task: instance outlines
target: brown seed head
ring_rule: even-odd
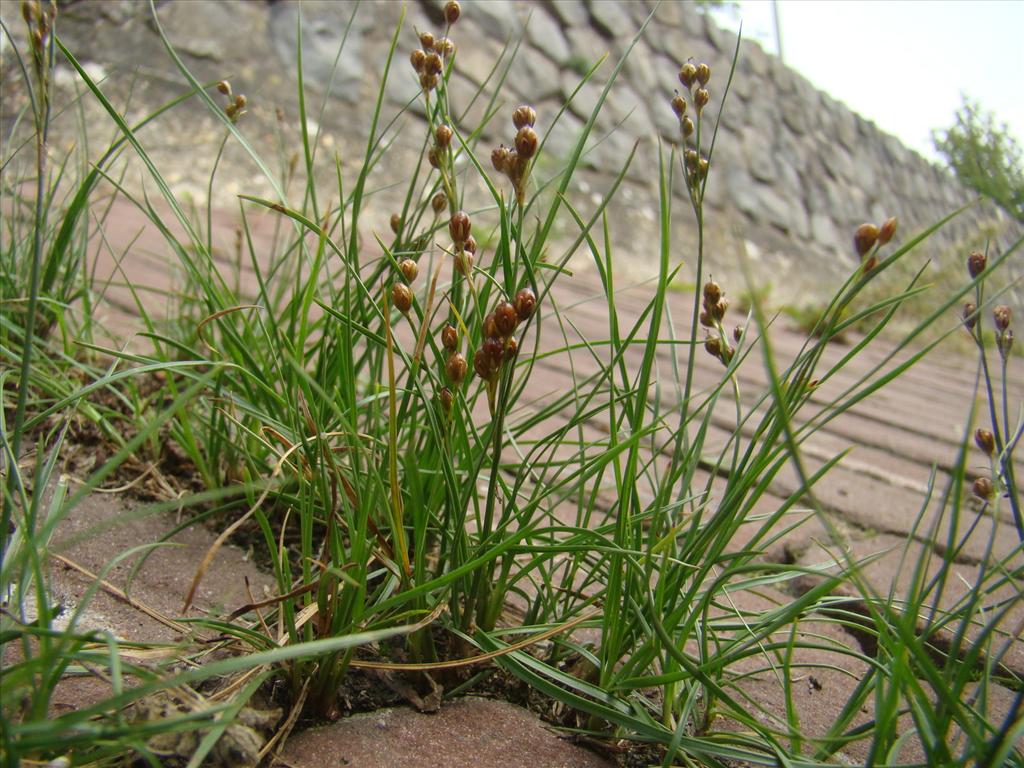
[[[441,58],[436,52],[427,54],[424,63],[424,70],[427,74],[440,75],[443,70],[443,63]]]
[[[705,341],[704,346],[707,352],[713,356],[720,359],[722,347],[720,338],[717,336],[709,336]]]
[[[445,367],[446,374],[451,382],[456,386],[460,385],[465,378],[468,372],[468,364],[466,359],[461,353],[453,352],[448,356]]]
[[[413,300],[413,296],[409,287],[403,283],[395,283],[392,288],[392,303],[401,313],[406,314],[410,311]]]
[[[878,241],[880,245],[884,245],[888,243],[896,233],[898,222],[895,217],[890,217],[885,220],[880,228]]]
[[[410,62],[414,70],[419,73],[423,72],[426,56],[425,52],[420,49],[414,49],[410,55]]]
[[[711,72],[709,66],[705,63],[700,63],[696,69],[696,78],[701,86],[706,86],[710,78]]]
[[[490,372],[487,360],[482,348],[479,348],[474,355],[474,372],[481,378],[487,380]]]
[[[520,128],[516,136],[515,141],[516,149],[519,157],[526,159],[532,158],[536,151],[538,143],[538,137],[534,129],[528,125]]]
[[[968,302],[964,304],[962,312],[962,318],[965,326],[969,331],[973,330],[977,322],[976,310],[977,310],[975,303]]]
[[[475,254],[477,250],[477,242],[474,237],[470,235],[465,242],[463,246],[464,251],[469,254]]]
[[[445,19],[448,25],[452,25],[456,23],[460,16],[461,9],[457,0],[449,0],[444,7],[444,13]]]
[[[35,23],[39,13],[39,5],[38,0],[23,0],[21,8],[23,17],[26,24],[31,25]]]
[[[420,76],[420,84],[424,91],[431,91],[436,88],[440,80],[439,75],[430,73],[423,71]]]
[[[992,457],[995,453],[995,442],[993,433],[986,429],[980,428],[976,430],[974,437],[976,445],[986,455]]]
[[[221,80],[217,85],[217,89],[221,94],[230,96],[231,92],[231,86],[228,80]]]
[[[967,262],[968,271],[971,277],[975,278],[985,270],[987,261],[986,255],[978,251],[974,251],[969,254]]]
[[[457,329],[453,326],[448,324],[443,327],[441,334],[442,346],[449,351],[456,351],[458,344],[458,334]]]
[[[681,122],[681,127],[684,137],[688,137],[692,135],[695,130],[693,121],[688,117],[684,117]]]
[[[699,166],[699,155],[695,149],[688,149],[685,153],[685,163],[688,170],[692,173],[696,173]]]
[[[697,67],[688,61],[681,68],[678,76],[680,81],[686,88],[691,89],[697,75]]]
[[[533,291],[529,288],[521,288],[514,297],[514,305],[517,316],[520,321],[526,321],[531,317],[536,308],[536,297]]]
[[[448,387],[443,387],[439,394],[439,400],[442,408],[446,413],[450,413],[454,402],[454,397],[451,391]],[[463,361],[465,363],[464,358]]]
[[[700,158],[698,166],[698,177],[702,179],[706,177],[708,172],[709,164],[707,158]]]
[[[239,94],[235,97],[234,104],[238,111],[244,110],[247,105],[247,97],[243,94]]]
[[[706,309],[700,312],[699,321],[702,326],[708,328],[714,328],[714,320],[709,312]]]
[[[432,168],[439,169],[441,166],[441,156],[437,147],[431,147],[428,151],[428,161]]]
[[[496,306],[494,312],[494,319],[495,325],[499,333],[503,337],[509,337],[514,332],[518,322],[518,315],[513,305],[509,301],[502,300]]]
[[[864,257],[878,241],[879,233],[878,227],[869,223],[864,223],[857,228],[854,235],[854,245],[858,256]]]
[[[728,307],[728,299],[723,298],[715,304],[709,307],[708,310],[712,317],[719,321],[723,319]]]
[[[517,130],[527,126],[531,127],[535,125],[536,117],[536,113],[533,107],[528,105],[519,105],[513,112],[513,124]]]
[[[518,353],[518,343],[515,338],[510,338],[506,340],[504,351],[504,360],[509,361],[514,360]]]
[[[504,353],[504,344],[498,339],[493,338],[485,340],[474,356],[474,369],[478,376],[488,381],[492,380],[500,369]]]
[[[460,210],[453,214],[450,219],[449,226],[450,235],[457,247],[462,248],[469,237],[471,233],[471,224],[470,217],[464,211]]]
[[[446,149],[450,146],[453,135],[453,131],[451,127],[446,124],[440,124],[435,131],[435,140],[438,147],[442,149]]]
[[[433,48],[434,42],[434,36],[429,32],[423,32],[419,34],[419,40],[424,51],[427,51]]]
[[[1006,305],[997,305],[993,311],[993,316],[995,327],[1000,333],[1004,331],[1009,327],[1012,317],[1012,311],[1010,307]]]
[[[503,144],[491,151],[491,156],[492,164],[496,171],[503,173],[507,173],[508,169],[509,151]]]
[[[499,368],[504,355],[504,341],[499,338],[492,337],[484,340],[481,349],[485,354],[491,364],[493,372],[497,372]]]
[[[703,288],[703,296],[705,304],[708,307],[713,306],[718,303],[722,296],[721,287],[713,281],[709,281]]]
[[[453,41],[447,37],[443,37],[435,40],[433,50],[443,57],[450,57],[455,53],[456,47]]]
[[[972,488],[973,494],[980,499],[987,501],[991,499],[993,495],[993,486],[991,480],[986,477],[979,477],[974,482]]]
[[[494,313],[492,312],[485,316],[483,324],[483,334],[485,338],[496,338],[500,336],[498,329]]]
[[[432,208],[435,214],[440,214],[447,206],[447,197],[444,191],[438,191],[433,197],[431,202]]]
[[[399,267],[405,279],[409,284],[415,281],[418,275],[418,265],[416,261],[412,259],[406,258],[399,263]]]
[[[698,110],[702,109],[710,102],[710,92],[705,88],[699,88],[694,95],[694,102]]]
[[[733,331],[733,337],[736,342],[740,341],[745,331],[744,325],[737,325]]]
[[[684,116],[687,108],[687,102],[677,91],[671,101],[671,105],[674,112],[680,119]]]
[[[390,218],[390,226],[393,232],[393,233],[397,234],[401,227],[402,222],[401,217],[398,213],[393,213]]]

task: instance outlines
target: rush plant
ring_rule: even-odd
[[[1021,245],[971,261],[970,278],[893,344],[879,342],[903,304],[924,290],[918,273],[904,285],[878,289],[946,219],[894,247],[895,218],[851,232],[860,264],[848,276],[795,353],[775,349],[772,322],[755,297],[746,317],[729,310],[729,294],[758,296],[756,287],[712,282],[704,245],[705,189],[715,181],[715,140],[733,75],[694,61],[679,62],[680,91],[664,98],[679,120],[678,143],[657,148],[658,273],[641,294],[619,290],[609,208],[637,155],[624,156],[602,201],[588,214],[573,202],[572,179],[597,138],[597,120],[647,19],[619,60],[587,68],[579,85],[600,84],[598,100],[566,157],[552,158],[545,144],[566,113],[503,100],[508,77],[525,77],[509,45],[469,104],[454,95],[463,8],[451,0],[437,31],[394,29],[356,170],[334,163],[334,183],[323,186],[324,149],[316,131],[329,101],[309,104],[298,35],[298,160],[268,158],[246,133],[246,113],[256,106],[226,81],[201,84],[166,40],[155,5],[152,18],[184,82],[182,97],[133,126],[55,33],[55,13],[27,1],[31,59],[22,72],[34,95],[30,146],[37,151],[32,201],[21,201],[25,178],[4,177],[4,192],[25,215],[4,232],[4,299],[3,333],[4,460],[2,746],[5,761],[116,762],[129,754],[158,766],[157,734],[194,733],[188,766],[200,766],[258,690],[271,680],[289,712],[248,764],[264,759],[304,715],[325,720],[340,716],[339,691],[352,669],[380,668],[459,693],[497,667],[576,713],[570,725],[596,739],[653,743],[661,765],[827,765],[856,748],[873,764],[899,764],[912,736],[930,764],[1021,764],[1021,683],[1007,659],[1016,646],[1006,618],[1020,608],[1021,548],[984,560],[969,595],[946,601],[965,543],[1006,507],[1024,539],[1012,456],[1022,434],[1007,398],[1007,362],[1013,352],[1012,309],[982,289]],[[973,437],[991,469],[972,485],[980,510],[966,503],[968,434],[949,477],[936,475],[902,564],[912,575],[910,592],[881,594],[863,574],[872,561],[849,556],[816,488],[845,451],[810,466],[803,455],[808,439],[905,372],[961,324],[943,325],[967,298],[963,319],[978,345],[988,421]],[[173,620],[185,637],[171,656],[189,666],[142,662],[117,637],[57,623],[48,592],[55,530],[124,459],[156,440],[178,445],[206,488],[173,504],[220,528]],[[132,203],[173,253],[186,284],[169,323],[152,313],[141,286],[131,286],[148,347],[100,347],[88,334],[93,285],[81,275],[89,251],[78,230],[99,187]],[[143,126],[189,98],[198,99],[223,128],[208,188],[215,189],[224,148],[235,142],[266,177],[270,195],[239,194],[235,275],[213,259],[213,196],[198,213],[179,201],[146,147]],[[40,153],[50,117],[48,73],[58,57],[72,67],[118,131],[117,141],[79,178],[67,206],[58,205]],[[59,449],[71,417],[110,421],[89,399],[101,390],[138,404],[131,387],[159,371],[161,408],[136,408],[131,431],[106,430],[117,449],[77,492],[58,477]],[[195,597],[215,550],[243,533],[274,580],[274,594],[221,616],[197,613]],[[852,671],[848,703],[826,734],[807,734],[794,703],[794,681],[817,665]],[[835,555],[816,567],[768,560],[764,553],[810,519],[819,522]],[[88,673],[111,683],[109,698],[51,718],[51,691],[68,673]],[[133,721],[124,712],[150,697],[201,691],[208,705],[155,721]],[[385,88],[396,77],[414,79],[420,117],[388,111]],[[114,170],[122,153],[141,163],[162,204],[133,192]],[[600,292],[585,296],[570,280],[569,261],[578,251],[590,255]],[[750,678],[768,675],[783,690],[784,711],[772,711],[748,692]],[[419,162],[396,169],[389,153],[415,129]],[[987,703],[997,684],[1017,694],[997,721]],[[1001,367],[994,373],[982,315],[991,309]],[[827,354],[829,341],[863,328],[842,356]],[[837,641],[827,630],[854,629],[874,646]],[[697,242],[679,242],[680,216],[696,221]],[[604,323],[597,338],[573,324],[578,315]],[[396,55],[402,35],[418,42],[407,63]],[[680,312],[675,286],[683,276],[693,292]],[[394,206],[386,228],[373,209],[384,198]],[[165,541],[141,542],[123,556],[145,555]],[[850,363],[872,359],[867,375],[848,376]],[[62,320],[75,301],[81,305],[81,325]],[[259,235],[257,220],[273,219],[273,236]],[[482,144],[486,128],[506,142]],[[684,206],[671,192],[683,178]]]

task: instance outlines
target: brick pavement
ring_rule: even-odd
[[[853,451],[815,487],[815,495],[844,539],[833,543],[822,524],[811,515],[808,524],[786,534],[765,549],[764,558],[813,566],[826,564],[839,545],[858,557],[880,554],[882,558],[861,574],[880,595],[907,589],[909,565],[900,566],[901,547],[909,542],[913,555],[928,547],[929,532],[942,513],[939,503],[975,398],[976,360],[940,348],[866,401],[828,422],[803,445],[803,457],[810,471],[850,446]],[[99,254],[96,275],[167,290],[173,281],[167,249],[160,236],[126,205],[118,201],[106,228],[107,241],[116,254],[128,249],[117,271],[110,253]],[[986,514],[975,527],[977,504],[968,499],[958,531],[968,535],[953,572],[968,583],[994,555],[1020,567],[1024,556],[1006,504],[998,520]],[[556,307],[583,338],[607,338],[607,308],[595,273],[583,271],[560,279],[546,310]],[[828,415],[831,400],[880,366],[887,370],[913,353],[913,349],[898,352],[886,363],[893,348],[889,342],[876,342],[814,393],[807,413]],[[592,373],[598,368],[587,352],[573,356],[571,371],[564,355],[540,360],[522,401],[534,407],[573,386],[574,378]],[[140,329],[133,300],[125,285],[110,285],[99,311],[113,337]],[[1019,585],[1015,595],[1009,586],[994,596],[1015,604],[1002,623],[1008,632],[1017,634],[1003,660],[1024,675],[1024,646],[1018,637],[1024,621]],[[650,298],[650,285],[624,285],[615,295],[621,328],[628,328]],[[764,367],[755,356],[738,373],[743,410],[754,408],[767,383]],[[783,365],[797,354],[806,339],[781,318],[772,325],[771,336],[777,360]],[[770,512],[799,487],[793,471],[783,471],[753,512]],[[711,420],[709,446],[724,446],[736,428],[732,403],[722,403]],[[230,252],[235,226],[230,216],[215,217],[213,241],[220,244],[216,258],[227,270],[234,268]],[[695,392],[704,392],[719,380],[722,366],[698,347],[696,354]],[[668,298],[678,338],[688,336],[689,295],[673,294]],[[1012,361],[1008,380],[1012,412],[1024,403],[1024,377],[1019,353]],[[259,214],[253,222],[257,249],[266,257],[275,223],[274,214]],[[987,471],[986,461],[973,446],[967,461],[969,479]],[[819,370],[839,361],[850,348],[835,344],[827,346]],[[562,344],[556,323],[546,323],[541,347],[552,348]],[[964,596],[960,582],[936,597],[946,607]],[[251,270],[244,264],[238,277],[243,293],[256,287]],[[662,371],[672,364],[671,349],[660,349],[657,362]],[[636,364],[643,352],[638,347],[626,353],[627,366]],[[733,547],[742,548],[751,526],[743,527]],[[936,494],[927,502],[927,487],[934,470]],[[974,424],[988,423],[980,401]],[[800,706],[812,712],[819,702],[809,700]],[[587,434],[598,434],[604,425],[591,424]],[[613,503],[615,494],[605,494],[606,507]],[[710,466],[704,466],[698,480],[706,479]],[[743,426],[743,440],[750,437],[751,427]],[[827,721],[829,706],[816,714]],[[717,480],[712,483],[712,494],[723,487]]]

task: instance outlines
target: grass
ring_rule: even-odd
[[[420,162],[404,179],[379,178],[402,119],[386,110],[384,81],[412,75],[394,55],[405,24],[394,31],[359,168],[326,192],[312,183],[318,163],[330,165],[309,125],[300,46],[296,63],[301,145],[291,187],[270,169],[289,165],[247,140],[244,116],[224,111],[224,88],[199,82],[167,43],[184,82],[180,99],[199,99],[224,128],[220,149],[235,141],[265,175],[272,197],[240,195],[237,257],[256,278],[249,293],[212,258],[212,212],[182,206],[143,143],[139,125],[130,125],[62,43],[46,8],[29,2],[28,21],[41,41],[18,53],[32,102],[3,160],[4,230],[2,335],[4,497],[0,581],[7,603],[1,616],[3,760],[111,764],[130,758],[160,765],[154,735],[198,731],[191,767],[210,754],[234,717],[273,679],[290,714],[277,728],[280,739],[303,717],[336,717],[338,689],[352,669],[374,664],[370,651],[399,647],[408,662],[382,661],[388,668],[432,675],[461,691],[474,684],[451,671],[488,662],[577,713],[575,727],[594,737],[658,745],[661,765],[823,765],[858,747],[872,764],[899,764],[908,738],[917,739],[927,764],[1021,764],[1021,682],[1005,660],[1015,642],[1004,622],[1020,606],[1021,550],[998,556],[995,520],[1005,513],[1024,539],[1012,457],[1022,432],[1007,403],[1007,356],[986,345],[987,313],[973,328],[993,445],[980,514],[965,503],[971,434],[965,434],[951,474],[936,474],[901,562],[912,588],[880,595],[864,573],[873,563],[841,550],[819,567],[771,562],[762,553],[808,518],[842,540],[816,489],[844,453],[811,466],[802,449],[815,434],[901,375],[945,337],[964,330],[945,321],[968,299],[985,312],[1000,300],[985,293],[1019,242],[935,300],[934,308],[885,346],[878,339],[924,290],[918,271],[896,280],[909,251],[948,219],[894,247],[876,243],[816,318],[804,345],[792,355],[775,350],[771,323],[752,288],[728,286],[751,297],[747,318],[727,313],[704,256],[704,186],[713,175],[714,138],[733,73],[709,72],[713,98],[700,112],[703,72],[681,72],[693,134],[659,150],[659,275],[639,301],[618,299],[608,208],[634,157],[625,158],[605,199],[588,218],[574,208],[568,189],[625,59],[595,65],[581,76],[604,87],[571,155],[550,172],[543,162],[545,135],[564,113],[531,115],[489,101],[482,119],[519,151],[490,168],[479,125],[466,125],[446,86],[459,58],[424,48],[419,65],[425,121]],[[276,600],[228,618],[198,614],[192,605],[206,565],[198,567],[180,617],[189,629],[172,659],[205,660],[211,635],[223,657],[176,672],[170,663],[143,663],[115,636],[57,622],[49,590],[56,530],[127,458],[167,441],[179,446],[204,488],[172,504],[219,526],[218,547],[234,532],[246,531],[275,582]],[[99,190],[136,205],[177,259],[187,285],[170,324],[152,314],[143,286],[132,286],[147,349],[100,347],[91,333],[97,288],[85,267]],[[98,161],[49,166],[43,149],[52,114],[52,70],[58,57],[75,69],[118,133]],[[803,727],[793,689],[818,651],[827,670],[855,669],[846,706],[823,735]],[[601,337],[580,334],[558,287],[576,250],[589,253],[600,283]],[[59,474],[61,447],[78,420],[95,423],[111,446],[108,457],[76,491]],[[49,709],[55,685],[67,674],[93,674],[111,686],[108,699],[53,718]],[[142,722],[125,718],[126,707],[181,690],[202,691],[212,706]],[[380,184],[406,189],[391,235],[367,231],[367,212]],[[959,553],[989,529],[988,552],[967,595],[954,599]],[[143,165],[160,204],[123,186],[117,163],[127,153]],[[684,269],[674,263],[673,221],[693,216],[699,237]],[[747,681],[764,674],[779,682],[786,706],[773,712],[747,690]],[[997,683],[1016,695],[1003,720],[992,719],[986,702]],[[565,377],[545,398],[529,383],[554,364]],[[689,285],[688,330],[679,338],[671,314]],[[855,327],[862,330],[837,359],[825,354],[829,342]],[[498,95],[516,60],[503,56],[488,79]],[[276,221],[269,257],[253,223],[267,215]],[[842,644],[821,628],[851,628],[871,642]],[[769,597],[804,577],[813,586],[782,601]],[[697,372],[709,352],[719,370],[712,384]],[[847,376],[850,363],[871,354],[866,375]],[[671,195],[677,173],[686,179],[686,205]],[[161,542],[140,542],[122,557],[145,556]],[[583,643],[578,628],[594,629],[601,642]],[[781,478],[796,477],[778,498]],[[169,502],[134,514],[158,514]]]

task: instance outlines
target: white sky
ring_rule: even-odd
[[[926,157],[936,159],[930,131],[951,126],[963,91],[1008,127],[1019,145],[1024,146],[1024,0],[779,0],[778,7],[784,61],[825,91]],[[736,20],[716,12],[719,23],[734,29],[742,18],[744,38],[758,40],[767,51],[776,52],[770,0],[741,0]]]

